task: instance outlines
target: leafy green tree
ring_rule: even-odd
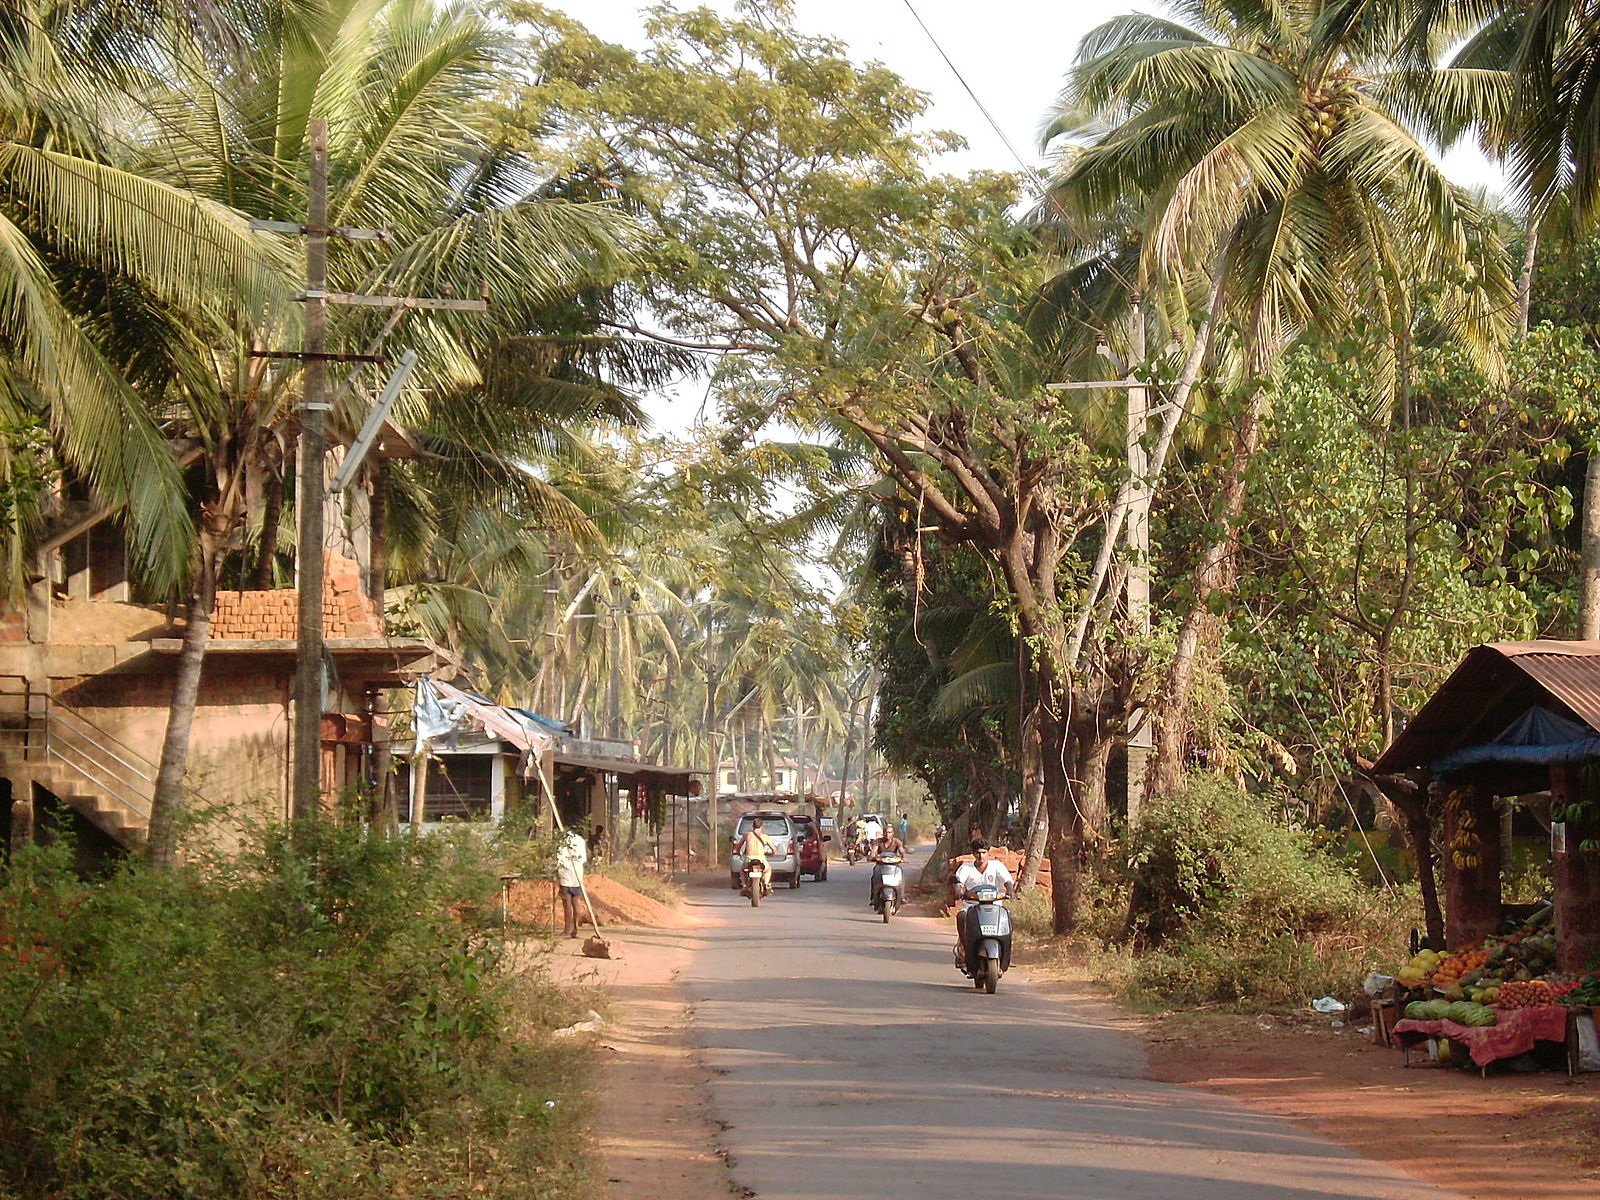
[[[484,289],[496,300],[494,319],[476,324],[463,313],[415,319],[388,341],[422,350],[419,384],[396,409],[431,457],[409,476],[377,480],[381,533],[403,544],[438,538],[443,523],[474,524],[474,511],[496,505],[552,525],[580,518],[527,467],[574,411],[630,413],[617,394],[575,387],[571,373],[549,368],[573,356],[538,340],[537,316],[588,288],[615,281],[625,265],[626,220],[610,205],[567,201],[543,192],[531,158],[511,145],[493,101],[517,58],[517,42],[474,6],[351,0],[218,4],[225,39],[191,38],[173,61],[172,76],[146,92],[154,120],[149,171],[257,217],[296,221],[305,213],[307,139],[313,118],[328,121],[332,224],[391,230],[387,240],[337,248],[330,258],[331,290],[470,296]],[[148,854],[155,863],[172,859],[194,705],[220,567],[239,543],[255,495],[266,496],[259,560],[271,560],[295,423],[299,373],[250,353],[281,338],[281,330],[242,318],[229,342],[205,348],[217,365],[207,380],[175,381],[163,398],[176,428],[205,449],[199,560],[162,755]],[[332,326],[334,338],[366,342],[387,315],[356,309]],[[352,426],[361,416],[357,389],[337,416]]]
[[[1083,839],[1081,793],[1086,766],[1115,736],[1127,707],[1130,653],[1107,645],[1095,605],[1077,586],[1083,539],[1096,525],[1102,467],[1072,408],[1043,399],[1054,366],[1029,342],[1021,311],[1040,283],[1035,240],[1011,220],[1012,182],[997,177],[948,178],[929,175],[922,159],[934,141],[913,132],[925,100],[884,69],[852,65],[835,42],[797,35],[784,4],[752,5],[731,21],[706,12],[654,14],[652,49],[636,55],[532,8],[514,7],[511,15],[545,22],[547,45],[523,111],[563,131],[576,171],[610,177],[653,229],[654,268],[645,299],[666,337],[721,353],[714,381],[735,429],[758,430],[773,416],[871,448],[898,510],[915,511],[948,542],[970,545],[993,563],[1025,654],[1038,741],[1036,763],[1050,810],[1056,925],[1074,926]],[[1076,658],[1073,618],[1087,607],[1096,635]]]
[[[1324,21],[1333,5],[1282,6],[1251,0],[1171,4],[1176,20],[1140,14],[1113,19],[1086,37],[1051,129],[1078,136],[1054,180],[1052,195],[1066,215],[1083,217],[1105,208],[1141,211],[1139,273],[1128,283],[1181,315],[1187,297],[1209,291],[1205,320],[1225,323],[1211,370],[1241,382],[1239,408],[1222,416],[1234,430],[1228,469],[1218,484],[1206,545],[1193,572],[1187,609],[1161,696],[1152,789],[1177,787],[1197,652],[1222,632],[1212,613],[1214,597],[1233,586],[1235,532],[1271,391],[1262,381],[1282,351],[1308,328],[1349,328],[1362,313],[1378,314],[1372,345],[1388,392],[1404,372],[1416,305],[1409,279],[1439,280],[1433,313],[1461,343],[1492,360],[1508,327],[1509,278],[1482,216],[1460,189],[1451,185],[1407,126],[1367,33],[1342,39]],[[1169,422],[1180,417],[1192,393],[1179,381]]]

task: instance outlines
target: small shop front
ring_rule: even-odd
[[[1502,1062],[1561,1064],[1571,1071],[1600,1068],[1594,1016],[1600,1013],[1600,642],[1493,643],[1475,648],[1372,766],[1391,796],[1399,786],[1412,789],[1413,848],[1440,866],[1444,883],[1442,925],[1386,983],[1380,977],[1374,998],[1377,1036],[1402,1050],[1406,1066],[1423,1061],[1471,1065],[1483,1072]],[[1549,831],[1550,894],[1535,904],[1508,905],[1503,898],[1503,827],[1516,809],[1536,814]],[[1431,879],[1432,861],[1421,864]]]

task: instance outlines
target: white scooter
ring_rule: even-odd
[[[994,995],[1001,975],[1009,968],[1012,948],[1012,932],[1011,919],[999,889],[989,884],[982,884],[966,892],[966,898],[975,902],[965,912],[965,960],[963,965],[960,947],[955,950],[957,967],[973,980],[975,987]]]
[[[876,856],[872,879],[872,908],[880,914],[884,923],[888,923],[892,915],[896,914],[903,901],[904,894],[902,864],[902,856],[890,853]]]

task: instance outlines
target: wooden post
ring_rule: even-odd
[[[1594,815],[1600,808],[1600,785],[1581,764],[1551,768],[1553,807],[1559,810],[1575,800],[1587,801],[1587,811],[1581,820],[1570,819],[1552,826],[1552,876],[1557,946],[1557,966],[1562,970],[1576,973],[1585,969],[1596,954],[1600,954],[1600,849],[1584,850],[1584,842],[1600,843],[1600,818]]]
[[[425,792],[429,758],[428,754],[425,750],[412,757],[410,812],[410,821],[413,833],[419,831],[425,817]]]
[[[1469,785],[1448,786],[1443,795],[1443,860],[1446,890],[1445,916],[1448,947],[1455,950],[1494,931],[1502,918],[1501,883],[1501,844],[1494,798]]]

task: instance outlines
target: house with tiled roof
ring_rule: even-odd
[[[145,836],[184,624],[167,608],[133,602],[115,522],[102,518],[43,538],[25,607],[0,614],[0,831],[4,846],[53,826],[71,831],[83,858],[98,861],[141,845]],[[218,591],[192,732],[189,768],[190,812],[207,814],[224,840],[248,821],[283,819],[289,812],[298,591],[292,588]],[[330,550],[325,556],[323,614],[327,668],[320,754],[324,794],[331,798],[379,778],[387,750],[388,693],[435,664],[432,646],[418,640],[388,636],[372,576],[355,560]]]

